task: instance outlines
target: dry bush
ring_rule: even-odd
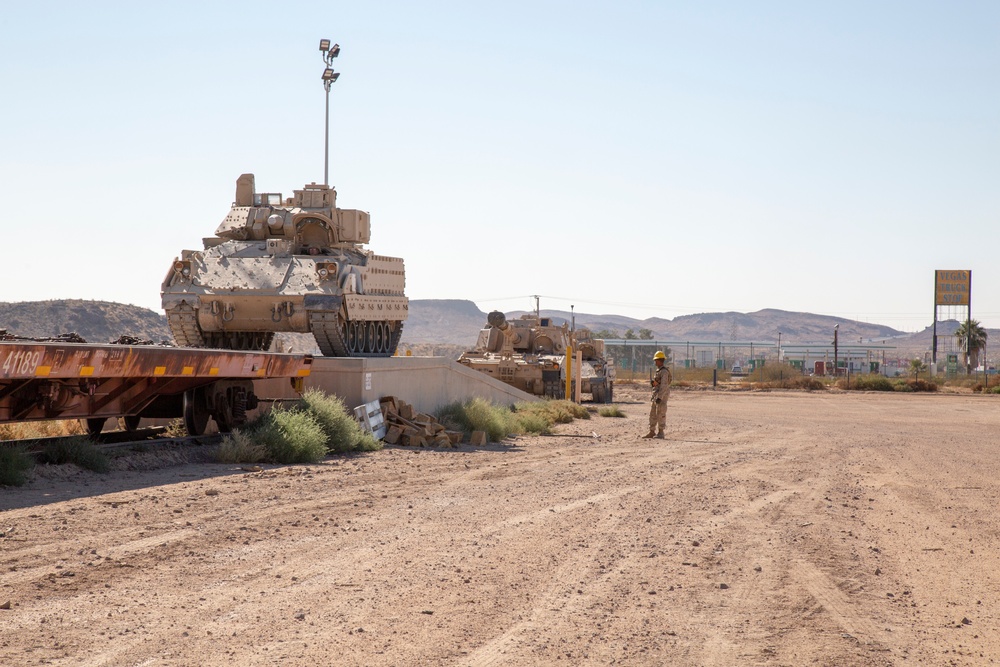
[[[51,421],[19,422],[0,425],[0,440],[14,440],[79,435],[86,433],[86,429],[80,420],[53,420]]]

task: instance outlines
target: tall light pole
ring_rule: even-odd
[[[838,337],[839,323],[834,328],[834,338],[833,342],[835,359],[834,366],[834,377],[838,376]]]
[[[326,65],[322,75],[322,79],[326,93],[325,141],[324,174],[324,185],[329,185],[329,178],[328,174],[329,164],[329,95],[332,84],[338,80],[340,74],[332,69],[332,63],[333,59],[339,56],[340,50],[339,44],[333,44],[332,47],[329,39],[321,39],[319,48],[323,55],[323,59]]]

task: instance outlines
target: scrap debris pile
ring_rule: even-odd
[[[379,400],[383,418],[388,428],[384,440],[387,444],[422,447],[456,448],[462,441],[464,436],[462,432],[449,430],[431,415],[417,412],[413,406],[394,396],[385,396]],[[470,445],[486,445],[486,434],[482,431],[474,431],[470,438]]]

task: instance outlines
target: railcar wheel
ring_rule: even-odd
[[[183,400],[184,424],[189,435],[194,436],[204,435],[210,416],[205,400],[205,395],[203,390],[198,388],[189,390],[184,393]]]

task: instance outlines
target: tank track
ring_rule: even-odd
[[[204,332],[198,324],[196,310],[188,304],[183,304],[167,311],[168,325],[173,335],[175,343],[180,347],[187,347],[260,351],[269,349],[274,336],[274,332]]]
[[[400,341],[403,327],[403,321],[354,322],[342,319],[339,314],[327,312],[309,312],[310,327],[317,344],[324,356],[333,357],[388,357],[394,355]]]
[[[168,325],[174,338],[175,343],[180,347],[204,347],[206,343],[201,329],[197,322],[197,317],[195,309],[186,303],[174,308],[167,310]]]

